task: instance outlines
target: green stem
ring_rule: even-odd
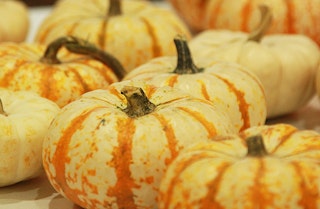
[[[177,65],[173,73],[180,74],[195,74],[200,72],[204,70],[203,69],[196,66],[193,61],[190,50],[188,46],[187,40],[183,37],[179,35],[174,38],[174,42],[176,47],[177,53]]]
[[[153,112],[156,107],[156,105],[149,101],[149,100],[142,89],[137,87],[131,86],[126,86],[121,90],[121,94],[122,94],[126,97],[127,101],[127,107],[123,110],[129,117],[134,118],[140,117],[150,113]]]
[[[259,7],[261,14],[261,18],[260,23],[256,29],[257,30],[255,30],[249,34],[249,36],[248,40],[250,41],[254,41],[259,42],[265,34],[267,30],[270,26],[272,21],[272,13],[269,7],[265,5],[260,5]]]
[[[263,141],[263,137],[260,135],[253,135],[255,136],[248,137],[246,140],[247,145],[248,149],[247,156],[254,157],[260,157],[264,156],[268,154]]]

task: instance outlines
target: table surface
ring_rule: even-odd
[[[51,186],[47,180],[45,175],[38,177],[38,178],[6,187],[0,188],[0,209],[81,209],[77,206],[57,193]],[[289,115],[268,121],[267,124],[284,123],[292,124],[293,125],[300,129],[311,129],[320,132],[320,100],[316,95],[307,105],[294,113]],[[38,27],[41,22],[51,9],[50,7],[36,7],[34,8],[30,8],[30,16],[31,22],[30,29],[27,41],[32,41],[37,27]]]

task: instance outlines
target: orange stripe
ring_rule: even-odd
[[[174,171],[174,177],[168,182],[166,191],[163,192],[165,193],[160,192],[159,195],[159,200],[163,205],[162,209],[168,209],[171,203],[173,195],[174,190],[177,185],[179,185],[180,181],[180,177],[183,172],[190,166],[200,160],[208,157],[208,155],[204,153],[200,153],[191,156],[186,159],[185,159],[182,161],[181,159],[178,164],[175,164]]]
[[[217,209],[221,209],[225,208],[217,201],[215,197],[219,190],[220,184],[222,180],[225,173],[229,167],[230,166],[229,164],[225,162],[226,163],[222,164],[218,167],[215,169],[218,171],[218,175],[210,182],[207,185],[207,195],[203,198],[198,201],[201,203],[200,209],[210,209],[208,208]]]
[[[208,138],[210,138],[216,135],[217,133],[216,127],[210,122],[201,114],[199,112],[193,111],[185,107],[179,107],[180,110],[182,110],[187,113],[192,117],[194,118],[202,124],[206,129],[208,133]]]
[[[302,209],[303,208],[317,209],[318,207],[319,192],[317,187],[319,176],[318,178],[318,173],[314,172],[313,168],[310,166],[308,170],[304,167],[300,165],[296,160],[295,162],[291,162],[291,163],[300,179],[297,184],[300,185],[300,192],[301,198],[298,202]]]
[[[178,154],[178,149],[177,151],[178,146],[178,142],[176,138],[174,130],[172,126],[167,119],[163,116],[155,113],[154,116],[158,119],[162,126],[166,136],[169,150],[170,150],[171,156],[171,157],[166,159],[165,161],[166,165],[169,165],[172,161]]]
[[[208,91],[207,92],[207,87],[206,86],[202,80],[197,81],[200,83],[201,89],[201,93],[204,99],[209,100],[210,102],[210,97]]]
[[[250,1],[248,2],[243,6],[240,16],[243,17],[239,19],[242,19],[242,24],[241,22],[240,30],[248,32],[250,31],[249,26],[251,14],[252,8],[252,4]]]
[[[245,92],[243,92],[239,90],[235,87],[233,83],[229,82],[228,80],[216,75],[216,77],[223,81],[225,83],[226,83],[229,88],[230,88],[231,92],[235,94],[237,98],[239,110],[241,114],[243,122],[243,124],[239,131],[242,131],[250,127],[251,126],[250,122],[250,118],[249,109],[250,105],[246,102],[245,97]]]
[[[55,168],[56,174],[55,178],[51,176],[52,179],[55,179],[56,184],[53,184],[57,190],[62,190],[65,195],[77,204],[82,205],[80,204],[84,202],[79,198],[79,195],[86,195],[86,192],[78,189],[70,188],[68,185],[66,178],[68,178],[68,175],[66,171],[66,164],[70,163],[71,159],[69,155],[70,144],[73,136],[78,130],[83,129],[83,123],[86,119],[95,109],[91,109],[83,113],[69,122],[69,126],[64,130],[57,144],[55,153],[53,155],[52,160],[52,164]]]
[[[107,196],[116,197],[116,200],[118,208],[125,208],[136,209],[137,207],[134,200],[135,194],[133,193],[133,189],[139,188],[132,177],[131,173],[130,166],[133,160],[133,155],[132,151],[133,147],[132,142],[133,138],[136,128],[134,123],[134,119],[130,118],[126,118],[122,119],[117,120],[118,143],[118,146],[113,148],[112,154],[113,158],[110,165],[114,167],[117,178],[117,182],[114,186],[109,188],[107,192]]]
[[[141,19],[145,24],[146,25],[149,36],[150,37],[152,41],[151,40],[152,46],[152,57],[157,57],[162,55],[162,51],[161,44],[159,42],[155,33],[156,30],[153,27],[152,21],[150,21],[146,18],[144,17],[140,17]]]
[[[295,16],[294,18],[295,14],[294,15],[295,11],[295,6],[292,2],[292,0],[284,0],[286,5],[287,10],[286,21],[284,24],[286,27],[287,25],[287,31],[283,31],[289,33],[294,33],[292,34],[296,33],[295,24]],[[307,0],[303,0],[305,1]]]
[[[178,74],[174,74],[170,76],[166,81],[166,85],[173,87],[174,87],[178,80],[179,75]]]

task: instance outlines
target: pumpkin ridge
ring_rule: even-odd
[[[251,105],[247,103],[244,96],[245,94],[246,93],[242,92],[236,88],[233,84],[226,79],[218,75],[216,75],[216,77],[224,82],[230,88],[231,92],[233,92],[237,98],[239,110],[241,114],[243,122],[243,124],[239,131],[245,130],[251,126],[250,121],[250,115],[248,110],[250,106]]]
[[[107,83],[113,83],[113,80],[112,80],[110,75],[108,74],[109,70],[110,69],[105,69],[102,67],[96,67],[92,70],[94,70],[101,75],[104,79],[105,81],[106,79]],[[81,59],[80,61],[79,59],[80,63],[81,63],[85,66],[89,66],[88,65],[90,66],[90,60],[86,59]]]
[[[194,111],[191,110],[185,107],[180,106],[180,107],[177,108],[185,112],[189,115],[194,118],[202,124],[207,131],[208,133],[208,138],[210,138],[216,135],[217,133],[216,126],[215,128],[214,124],[208,122],[202,114],[201,116],[198,112]]]
[[[27,61],[20,59],[16,61],[14,67],[11,68],[11,70],[3,75],[1,81],[0,79],[0,84],[2,87],[6,87],[10,86],[11,81],[14,80],[15,75],[19,73],[20,68],[24,65],[28,63]],[[24,68],[27,69],[29,68]]]
[[[158,120],[162,126],[165,133],[168,145],[171,155],[172,156],[165,159],[165,164],[168,165],[172,162],[172,161],[178,154],[178,150],[176,149],[178,142],[175,135],[174,129],[167,119],[162,115],[156,113],[154,114],[153,114]]]
[[[308,178],[304,178],[308,173],[312,174],[314,172],[302,172],[306,170],[300,166],[298,162],[294,161],[295,162],[291,162],[291,164],[297,173],[302,179],[300,183],[297,185],[300,185],[301,193],[301,198],[298,202],[298,204],[305,208],[315,209],[318,208],[318,200],[319,192],[317,191],[312,190],[311,186],[312,188],[315,183],[315,181],[313,181],[314,184],[312,186],[312,181],[308,183],[311,184],[311,185],[306,185],[308,184],[304,181],[312,177],[309,175],[308,174]]]
[[[107,195],[112,197],[116,197],[117,201],[118,208],[128,208],[133,209],[137,208],[134,199],[134,194],[132,190],[135,188],[139,188],[132,177],[130,167],[132,160],[133,155],[132,150],[132,143],[133,143],[132,139],[135,132],[135,120],[131,118],[123,119],[120,118],[117,122],[118,138],[118,147],[114,147],[112,154],[113,158],[111,162],[115,170],[117,178],[116,184],[108,189]]]
[[[241,11],[240,17],[241,16],[242,18],[243,16],[240,28],[240,30],[247,31],[249,31],[250,15],[251,17],[252,9],[252,1],[251,3],[250,1],[246,3],[243,7]]]
[[[212,181],[207,184],[207,189],[210,190],[206,193],[208,194],[200,200],[201,204],[200,209],[206,209],[210,208],[219,209],[223,209],[224,207],[219,202],[215,200],[216,198],[216,194],[217,194],[219,190],[220,184],[223,179],[224,174],[226,173],[230,165],[229,163],[225,162],[222,164],[218,167],[217,166],[217,171],[219,171],[216,177]]]
[[[152,47],[151,45],[152,51],[152,57],[158,57],[162,55],[161,45],[160,44],[155,33],[155,31],[153,27],[152,26],[151,22],[147,20],[148,19],[144,17],[140,17],[140,18],[145,25],[147,29],[149,37],[151,37],[151,39]]]
[[[274,149],[267,152],[271,154],[272,154],[276,152],[277,152],[277,150],[283,146],[284,146],[284,144],[288,141],[292,139],[290,137],[295,133],[299,131],[295,129],[293,129],[293,130],[289,132],[289,130],[285,133],[287,134],[283,134],[279,140],[281,141],[277,144],[277,146],[273,148]]]
[[[161,208],[166,209],[168,209],[171,201],[171,197],[173,197],[172,193],[173,195],[174,188],[179,180],[180,175],[191,165],[199,161],[199,159],[202,159],[206,157],[210,157],[210,155],[203,153],[197,153],[188,158],[183,161],[180,161],[179,165],[176,166],[174,171],[175,175],[170,181],[167,185],[168,185],[169,188],[166,191],[168,192],[164,193],[159,193],[160,197],[159,197],[162,203],[164,203],[164,207]]]
[[[53,178],[51,174],[50,180],[51,179],[55,179],[55,182],[53,184],[56,190],[61,191],[69,197],[73,199],[77,204],[81,205],[82,201],[79,197],[80,194],[85,195],[85,191],[82,191],[78,189],[72,189],[69,187],[61,187],[61,185],[68,185],[66,177],[66,164],[70,162],[71,159],[68,155],[69,144],[71,143],[72,137],[76,131],[82,127],[83,121],[85,121],[89,115],[99,107],[97,107],[87,111],[76,117],[71,121],[69,125],[64,131],[61,136],[60,140],[58,141],[56,149],[51,160],[56,172],[56,176],[57,177]],[[47,170],[51,170],[48,167]]]

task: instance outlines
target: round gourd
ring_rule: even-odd
[[[43,146],[43,162],[49,181],[59,193],[84,208],[92,209],[111,208],[115,209],[130,208],[139,208],[152,209],[156,208],[156,199],[160,180],[167,166],[178,154],[181,150],[197,141],[208,140],[218,134],[237,133],[227,115],[211,103],[191,96],[177,89],[169,87],[157,87],[138,81],[123,81],[112,84],[105,89],[95,90],[84,94],[78,99],[63,107],[51,124]]]
[[[15,42],[23,42],[26,38],[28,34],[29,28],[29,14],[27,6],[25,3],[19,0],[1,0],[0,3],[0,12],[1,16],[0,21],[0,42],[10,41]]]
[[[266,126],[257,126],[248,129],[238,135],[228,135],[215,137],[210,143],[199,143],[186,149],[170,164],[161,181],[159,196],[159,209],[187,208],[210,209],[208,208],[233,209],[273,208],[290,209],[304,208],[313,209],[319,208],[320,192],[319,160],[320,156],[320,136],[317,131],[299,130],[289,124],[277,124]]]
[[[160,86],[169,86],[180,89],[199,98],[208,100],[214,103],[222,111],[228,114],[231,119],[233,126],[239,131],[243,130],[249,127],[257,125],[261,125],[265,123],[267,111],[264,90],[259,79],[244,67],[234,62],[216,62],[203,68],[201,63],[194,64],[187,42],[183,37],[178,36],[174,40],[177,50],[177,56],[168,56],[156,58],[134,69],[123,78],[126,80],[144,80],[153,85]]]
[[[0,87],[7,88],[13,90],[28,90],[33,91],[44,97],[49,99],[57,103],[61,107],[67,104],[77,98],[85,92],[104,87],[112,83],[120,80],[124,75],[124,70],[119,62],[112,56],[96,48],[91,44],[78,38],[72,37],[60,37],[47,46],[42,44],[32,43],[18,43],[8,42],[0,44]],[[87,54],[88,56],[78,54]]]
[[[190,27],[193,31],[197,32],[208,29],[226,29],[234,31],[238,31],[251,32],[258,24],[260,17],[260,15],[258,7],[262,4],[264,4],[271,8],[274,19],[268,33],[302,34],[308,36],[318,44],[320,44],[320,29],[318,26],[320,23],[320,0],[246,0],[236,1],[232,0],[224,0],[220,1],[214,0],[168,0],[173,8]]]
[[[285,34],[263,35],[271,20],[271,16],[267,7],[260,7],[264,18],[258,28],[250,33],[226,30],[206,30],[195,36],[189,43],[190,49],[194,56],[194,59],[202,62],[206,66],[210,66],[212,62],[221,61],[227,61],[236,62],[244,66],[257,76],[261,81],[265,91],[267,106],[267,118],[272,118],[284,115],[293,112],[308,103],[315,93],[314,82],[315,73],[319,67],[320,57],[320,53],[318,45],[308,37],[303,35],[289,35]]]
[[[165,55],[171,55],[175,53],[175,49],[171,39],[177,34],[183,34],[190,38],[191,34],[185,25],[176,14],[167,9],[158,7],[149,2],[145,1],[117,0],[59,0],[53,10],[42,23],[37,32],[35,39],[36,42],[47,43],[62,35],[73,35],[87,40],[118,58],[125,68],[128,71],[154,57]]]
[[[24,91],[12,91],[1,88],[0,91],[0,153],[0,187],[14,184],[18,182],[36,177],[42,173],[42,144],[44,137],[46,134],[50,123],[60,109],[57,104],[32,92]]]

